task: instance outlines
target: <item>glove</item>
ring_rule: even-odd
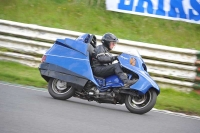
[[[113,56],[112,59],[113,61],[118,60],[118,56]]]

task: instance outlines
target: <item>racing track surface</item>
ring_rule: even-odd
[[[68,100],[63,101],[54,99],[48,94],[47,90],[43,89],[37,89],[29,87],[21,87],[17,85],[13,85],[5,83],[0,82],[0,133],[80,133],[140,133],[200,133],[200,117],[196,117],[192,116],[182,115],[171,113],[170,114],[160,111],[153,110],[143,115],[132,114],[127,110],[125,106],[117,105],[105,104],[101,104],[94,102],[90,102],[76,98],[72,98]]]

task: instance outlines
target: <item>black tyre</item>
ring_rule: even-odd
[[[127,95],[125,99],[125,103],[126,107],[131,113],[142,114],[146,113],[151,110],[154,106],[156,102],[157,96],[157,94],[155,90],[154,89],[150,89],[145,95],[141,95],[135,96]]]
[[[63,100],[69,99],[70,98],[74,95],[75,91],[73,87],[68,85],[68,83],[67,82],[56,79],[53,79],[53,78],[49,80],[48,85],[48,91],[51,96],[56,99]]]

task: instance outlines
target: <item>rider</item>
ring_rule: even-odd
[[[124,86],[127,87],[128,87],[134,83],[136,82],[128,79],[126,74],[123,72],[121,67],[119,63],[112,64],[112,62],[118,59],[117,56],[112,56],[112,53],[111,55],[110,50],[112,50],[117,43],[118,42],[118,38],[113,34],[111,33],[107,33],[105,34],[104,34],[101,41],[102,43],[102,45],[97,46],[94,50],[94,52],[92,60],[92,68],[94,75],[101,77],[106,77],[115,74],[124,82]]]

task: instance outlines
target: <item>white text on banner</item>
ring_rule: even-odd
[[[165,19],[178,20],[193,23],[200,24],[200,0],[106,0],[106,4],[107,10],[115,11],[120,12],[146,16],[153,17],[161,18]]]

